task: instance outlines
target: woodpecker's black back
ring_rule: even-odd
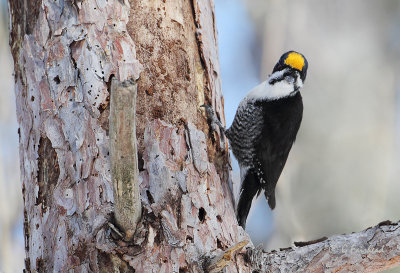
[[[285,164],[290,150],[296,137],[302,118],[303,107],[301,93],[297,92],[295,95],[275,100],[264,100],[248,101],[246,106],[242,105],[239,107],[232,125],[226,132],[234,154],[241,166],[242,185],[237,210],[237,218],[240,225],[244,227],[254,196],[264,189],[266,198],[271,209],[275,209],[275,187]],[[246,111],[240,110],[241,106],[247,109],[248,114],[246,117]]]

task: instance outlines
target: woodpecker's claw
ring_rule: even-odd
[[[199,106],[205,108],[206,111],[208,115],[208,116],[212,117],[211,116],[215,115],[215,114],[211,106],[206,104],[202,104],[204,105]]]
[[[225,134],[225,129],[221,122],[219,120],[216,116],[214,111],[212,107],[210,105],[204,104],[199,107],[201,107],[205,108],[207,115],[211,122],[211,126],[215,131],[214,125],[218,126],[223,134]]]

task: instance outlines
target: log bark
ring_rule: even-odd
[[[318,243],[296,243],[305,246],[282,249],[279,251],[265,252],[259,249],[249,249],[247,255],[253,269],[259,272],[366,272],[380,272],[400,265],[400,222],[396,223],[385,221],[374,227],[369,228],[361,232],[344,235],[337,235]]]

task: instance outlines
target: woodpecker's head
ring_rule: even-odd
[[[246,96],[246,100],[264,100],[271,101],[296,95],[302,86],[307,74],[308,63],[305,57],[301,54],[294,51],[290,51],[283,54],[266,81],[262,84],[252,89]]]
[[[268,85],[267,89],[263,97],[272,100],[286,97],[294,95],[298,92],[303,85],[307,73],[308,63],[305,57],[301,54],[294,51],[290,51],[283,54],[278,62],[275,66],[272,72],[267,81]]]
[[[290,72],[298,72],[302,81],[304,82],[306,77],[308,65],[307,59],[300,53],[293,51],[289,51],[285,53],[281,56],[281,57],[277,64],[275,66],[272,73],[274,74],[276,72],[282,71],[286,69]]]

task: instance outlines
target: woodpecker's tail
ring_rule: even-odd
[[[240,226],[241,226],[245,229],[247,217],[254,197],[260,189],[260,185],[258,179],[256,175],[252,169],[249,169],[244,176],[244,180],[242,181],[238,204],[237,207],[237,220]]]
[[[275,195],[275,191],[273,188],[272,192],[268,193],[266,190],[264,193],[265,196],[268,201],[268,204],[272,211],[274,209],[276,205]]]

